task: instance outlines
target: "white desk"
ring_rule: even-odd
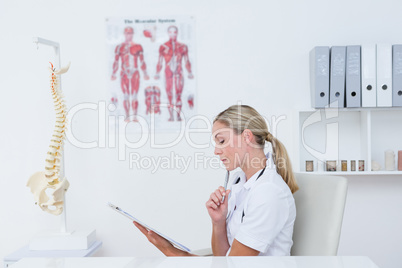
[[[12,268],[85,268],[89,267],[104,268],[135,268],[139,267],[146,268],[154,267],[163,268],[196,268],[200,267],[217,268],[236,268],[240,267],[267,268],[271,267],[274,268],[379,268],[367,257],[360,257],[347,256],[343,257],[126,257],[122,258],[118,257],[102,257],[80,258],[25,258],[13,265]]]
[[[11,267],[11,265],[24,258],[56,258],[79,257],[88,257],[93,255],[96,251],[100,249],[102,245],[102,241],[95,241],[88,249],[82,250],[39,250],[41,251],[35,250],[29,250],[29,245],[26,246],[16,251],[15,252],[4,257],[4,268]],[[59,266],[54,266],[57,267]]]

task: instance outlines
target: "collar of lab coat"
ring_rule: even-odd
[[[257,180],[258,177],[262,170],[263,169],[260,169],[254,174],[253,175],[250,179],[246,181],[246,177],[244,172],[240,172],[242,173],[239,175],[240,180],[237,184],[240,186],[241,184],[247,190],[248,190],[254,185]],[[267,160],[266,165],[266,170],[269,169],[276,169],[276,167],[273,161],[272,155],[269,151],[266,155]],[[235,182],[237,179],[236,177]]]

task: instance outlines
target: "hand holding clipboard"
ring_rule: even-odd
[[[123,210],[119,207],[116,206],[109,202],[108,205],[111,208],[115,211],[119,213],[133,221],[137,228],[147,236],[147,231],[151,231],[155,233],[168,241],[174,246],[177,248],[186,252],[190,252],[191,250],[185,246],[170,238],[156,230],[142,222],[133,216]]]

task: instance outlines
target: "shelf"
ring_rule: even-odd
[[[299,112],[302,113],[309,113],[321,110],[325,110],[334,111],[338,110],[340,112],[345,111],[345,112],[349,111],[353,111],[357,112],[362,111],[369,111],[373,112],[380,111],[402,111],[402,107],[367,107],[349,108],[345,107],[343,108],[331,107],[327,107],[325,108],[312,108],[301,111]]]
[[[298,116],[297,130],[298,136],[298,151],[299,159],[297,165],[296,170],[305,171],[305,160],[313,160],[315,167],[319,161],[325,163],[328,160],[348,160],[348,167],[351,160],[364,160],[367,169],[371,171],[371,164],[369,167],[369,154],[368,149],[370,144],[366,129],[368,113],[364,111],[340,111],[336,110],[324,110],[311,112],[299,111]]]
[[[397,165],[397,155],[398,150],[402,150],[402,129],[402,107],[375,107],[373,108],[339,108],[316,109],[295,112],[295,141],[296,146],[295,151],[294,168],[301,173],[313,173],[305,171],[306,161],[314,161],[314,166],[317,171],[317,163],[324,163],[330,160],[335,160],[339,162],[342,160],[347,160],[349,169],[351,160],[359,161],[364,159],[366,170],[371,170],[372,161],[376,161],[381,166],[383,170],[379,171],[373,171],[355,172],[349,171],[327,172],[323,171],[319,172],[312,172],[315,174],[354,176],[371,175],[402,175],[402,171],[384,171],[384,151],[389,150],[394,151]]]
[[[300,172],[294,172],[296,173],[301,174],[305,174],[324,175],[345,176],[357,176],[376,175],[402,175],[402,171],[386,171],[382,170],[380,171],[348,171],[324,172],[308,172],[304,171]]]

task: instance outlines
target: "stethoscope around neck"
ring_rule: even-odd
[[[257,177],[256,180],[257,181],[263,174],[266,168],[267,167],[264,167]],[[232,214],[232,210],[230,210],[226,218],[226,219],[230,219],[229,218],[231,215]],[[243,221],[243,219],[245,215],[244,209],[243,211],[241,221],[242,223]],[[236,184],[240,182],[241,178],[239,177],[234,184]],[[236,204],[233,210],[233,211],[236,210]]]

